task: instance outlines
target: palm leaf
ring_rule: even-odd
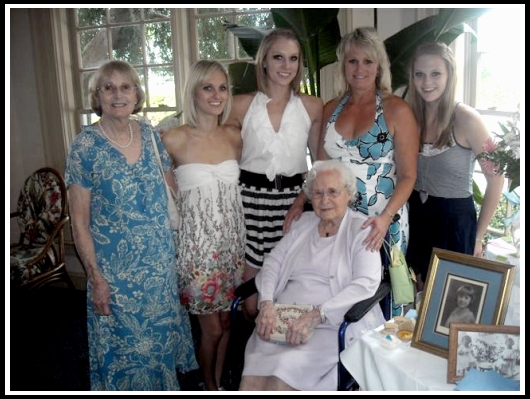
[[[255,69],[255,64],[247,62],[239,62],[228,65],[228,71],[231,78],[232,88],[232,92],[234,95],[244,93],[254,92],[257,88]]]
[[[473,188],[473,196],[474,202],[480,206],[482,205],[483,198],[484,196],[478,185],[474,179],[472,184]]]
[[[446,44],[450,44],[460,35],[465,32],[474,32],[465,22],[471,19],[479,17],[489,10],[489,8],[473,8],[469,9],[443,9],[436,15],[425,18],[403,29],[385,40],[385,45],[391,64],[391,68],[393,91],[408,84],[408,69],[411,58],[417,46],[426,42],[442,42]]]

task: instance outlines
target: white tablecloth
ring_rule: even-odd
[[[380,342],[383,338],[381,332],[373,330],[367,333],[355,341],[339,355],[344,366],[356,380],[362,390],[369,391],[453,391],[456,385],[447,383],[447,359],[410,347],[410,343],[406,344],[401,343],[394,349],[390,350],[382,346]]]

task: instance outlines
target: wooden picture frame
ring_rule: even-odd
[[[520,380],[520,326],[491,325],[464,323],[452,323],[450,327],[448,357],[447,383],[454,383],[462,379],[471,368],[481,371],[495,370],[504,377],[516,380]]]
[[[469,322],[479,324],[489,324],[498,325],[503,323],[506,315],[516,268],[512,265],[446,250],[434,247],[424,289],[422,300],[411,346],[445,358],[448,356],[450,322]],[[468,309],[461,308],[456,310],[459,297],[465,294],[470,297]],[[453,310],[458,314],[458,318],[451,314]]]

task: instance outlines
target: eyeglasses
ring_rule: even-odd
[[[338,198],[346,188],[346,186],[345,186],[341,189],[330,188],[326,190],[317,190],[313,191],[312,196],[313,200],[322,200],[325,196],[326,194],[329,198],[333,199]]]
[[[105,86],[95,88],[97,89],[97,90],[102,92],[105,94],[114,94],[117,92],[118,88],[115,86],[111,84],[106,84]],[[124,84],[119,87],[121,93],[127,95],[131,94],[136,90],[137,86],[128,84]]]

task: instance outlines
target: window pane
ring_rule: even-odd
[[[82,62],[82,68],[92,68],[99,67],[105,60],[106,62],[109,58],[107,36],[107,32],[106,28],[100,28],[102,29],[87,30],[79,32],[79,39]]]
[[[141,28],[138,24],[134,26],[126,26],[111,28],[112,38],[112,57],[115,59],[127,61],[132,64],[139,64],[143,63]]]
[[[148,81],[149,107],[176,107],[175,80],[174,82],[173,67],[155,67],[153,68],[149,68],[148,74]]]
[[[106,22],[106,9],[102,8],[101,9],[95,8],[94,9],[90,8],[84,8],[82,9],[76,9],[77,11],[76,15],[77,17],[79,27],[87,27],[101,25]]]
[[[520,9],[510,9],[496,8],[485,14],[478,19],[478,39],[477,43],[478,49],[478,67],[477,108],[501,111],[515,111],[520,102],[521,62],[520,30],[519,17]]]
[[[233,46],[230,40],[231,36],[225,29],[223,25],[226,21],[233,22],[226,16],[200,19],[197,22],[197,30],[199,41],[199,59],[226,59],[233,58]]]
[[[169,64],[173,62],[173,56],[171,36],[172,32],[170,22],[162,22],[160,23],[150,23],[145,25],[146,29],[147,62],[150,64],[160,64],[164,63]]]

